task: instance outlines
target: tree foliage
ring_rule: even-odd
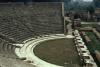
[[[65,10],[68,11],[76,11],[87,10],[85,11],[90,10],[92,12],[94,8],[94,3],[93,2],[89,2],[79,1],[75,1],[71,0],[67,2],[65,0]]]

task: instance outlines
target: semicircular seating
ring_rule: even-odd
[[[25,57],[23,56],[27,54],[21,53],[18,55],[16,55],[16,48],[18,53],[19,51],[20,53],[20,49],[27,43],[29,43],[30,39],[33,38],[34,38],[34,43],[37,39],[39,40],[46,35],[57,34],[62,34],[63,32],[63,27],[62,10],[62,3],[58,2],[60,3],[32,3],[32,6],[25,5],[22,3],[6,3],[0,4],[0,66],[3,67],[32,67],[32,66],[29,64],[34,63],[29,60],[27,60],[27,61],[28,62],[23,62],[23,60],[20,59],[24,59],[24,61],[25,61],[26,58],[20,58],[19,55],[23,54],[25,54],[22,56]],[[55,38],[57,36],[51,36],[51,38]],[[34,65],[33,65],[33,67],[36,67]],[[48,37],[44,37],[47,38],[48,40]],[[21,64],[22,63],[22,66]],[[12,66],[9,66],[10,65]]]
[[[23,61],[31,62],[31,64],[35,64],[32,62],[36,62],[34,63],[39,65],[36,66],[40,65],[38,66],[40,67],[44,65],[44,67],[46,67],[46,65],[49,65],[49,67],[51,66],[54,67],[59,67],[61,66],[51,65],[53,64],[48,64],[48,63],[41,60],[36,60],[35,55],[32,53],[34,53],[33,50],[35,46],[44,41],[50,40],[59,39],[65,38],[67,37],[63,34],[52,34],[50,35],[45,35],[41,37],[33,38],[29,39],[25,41],[23,46],[20,48],[16,48],[15,51],[17,56],[19,56],[19,58],[25,60]],[[42,62],[39,62],[40,61]],[[43,62],[44,62],[44,63],[43,64]]]

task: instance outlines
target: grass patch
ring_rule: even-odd
[[[91,42],[90,44],[94,50],[99,50],[100,52],[100,41],[98,40],[93,32],[86,32],[86,33],[92,41]]]

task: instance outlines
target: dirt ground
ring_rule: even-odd
[[[38,46],[36,46],[35,50],[34,48],[35,55],[42,59],[43,60],[50,63],[62,66],[64,66],[65,62],[66,63],[68,67],[80,67],[80,62],[79,57],[74,44],[73,39],[67,39],[63,38],[63,39],[50,40],[45,42],[40,43]]]

